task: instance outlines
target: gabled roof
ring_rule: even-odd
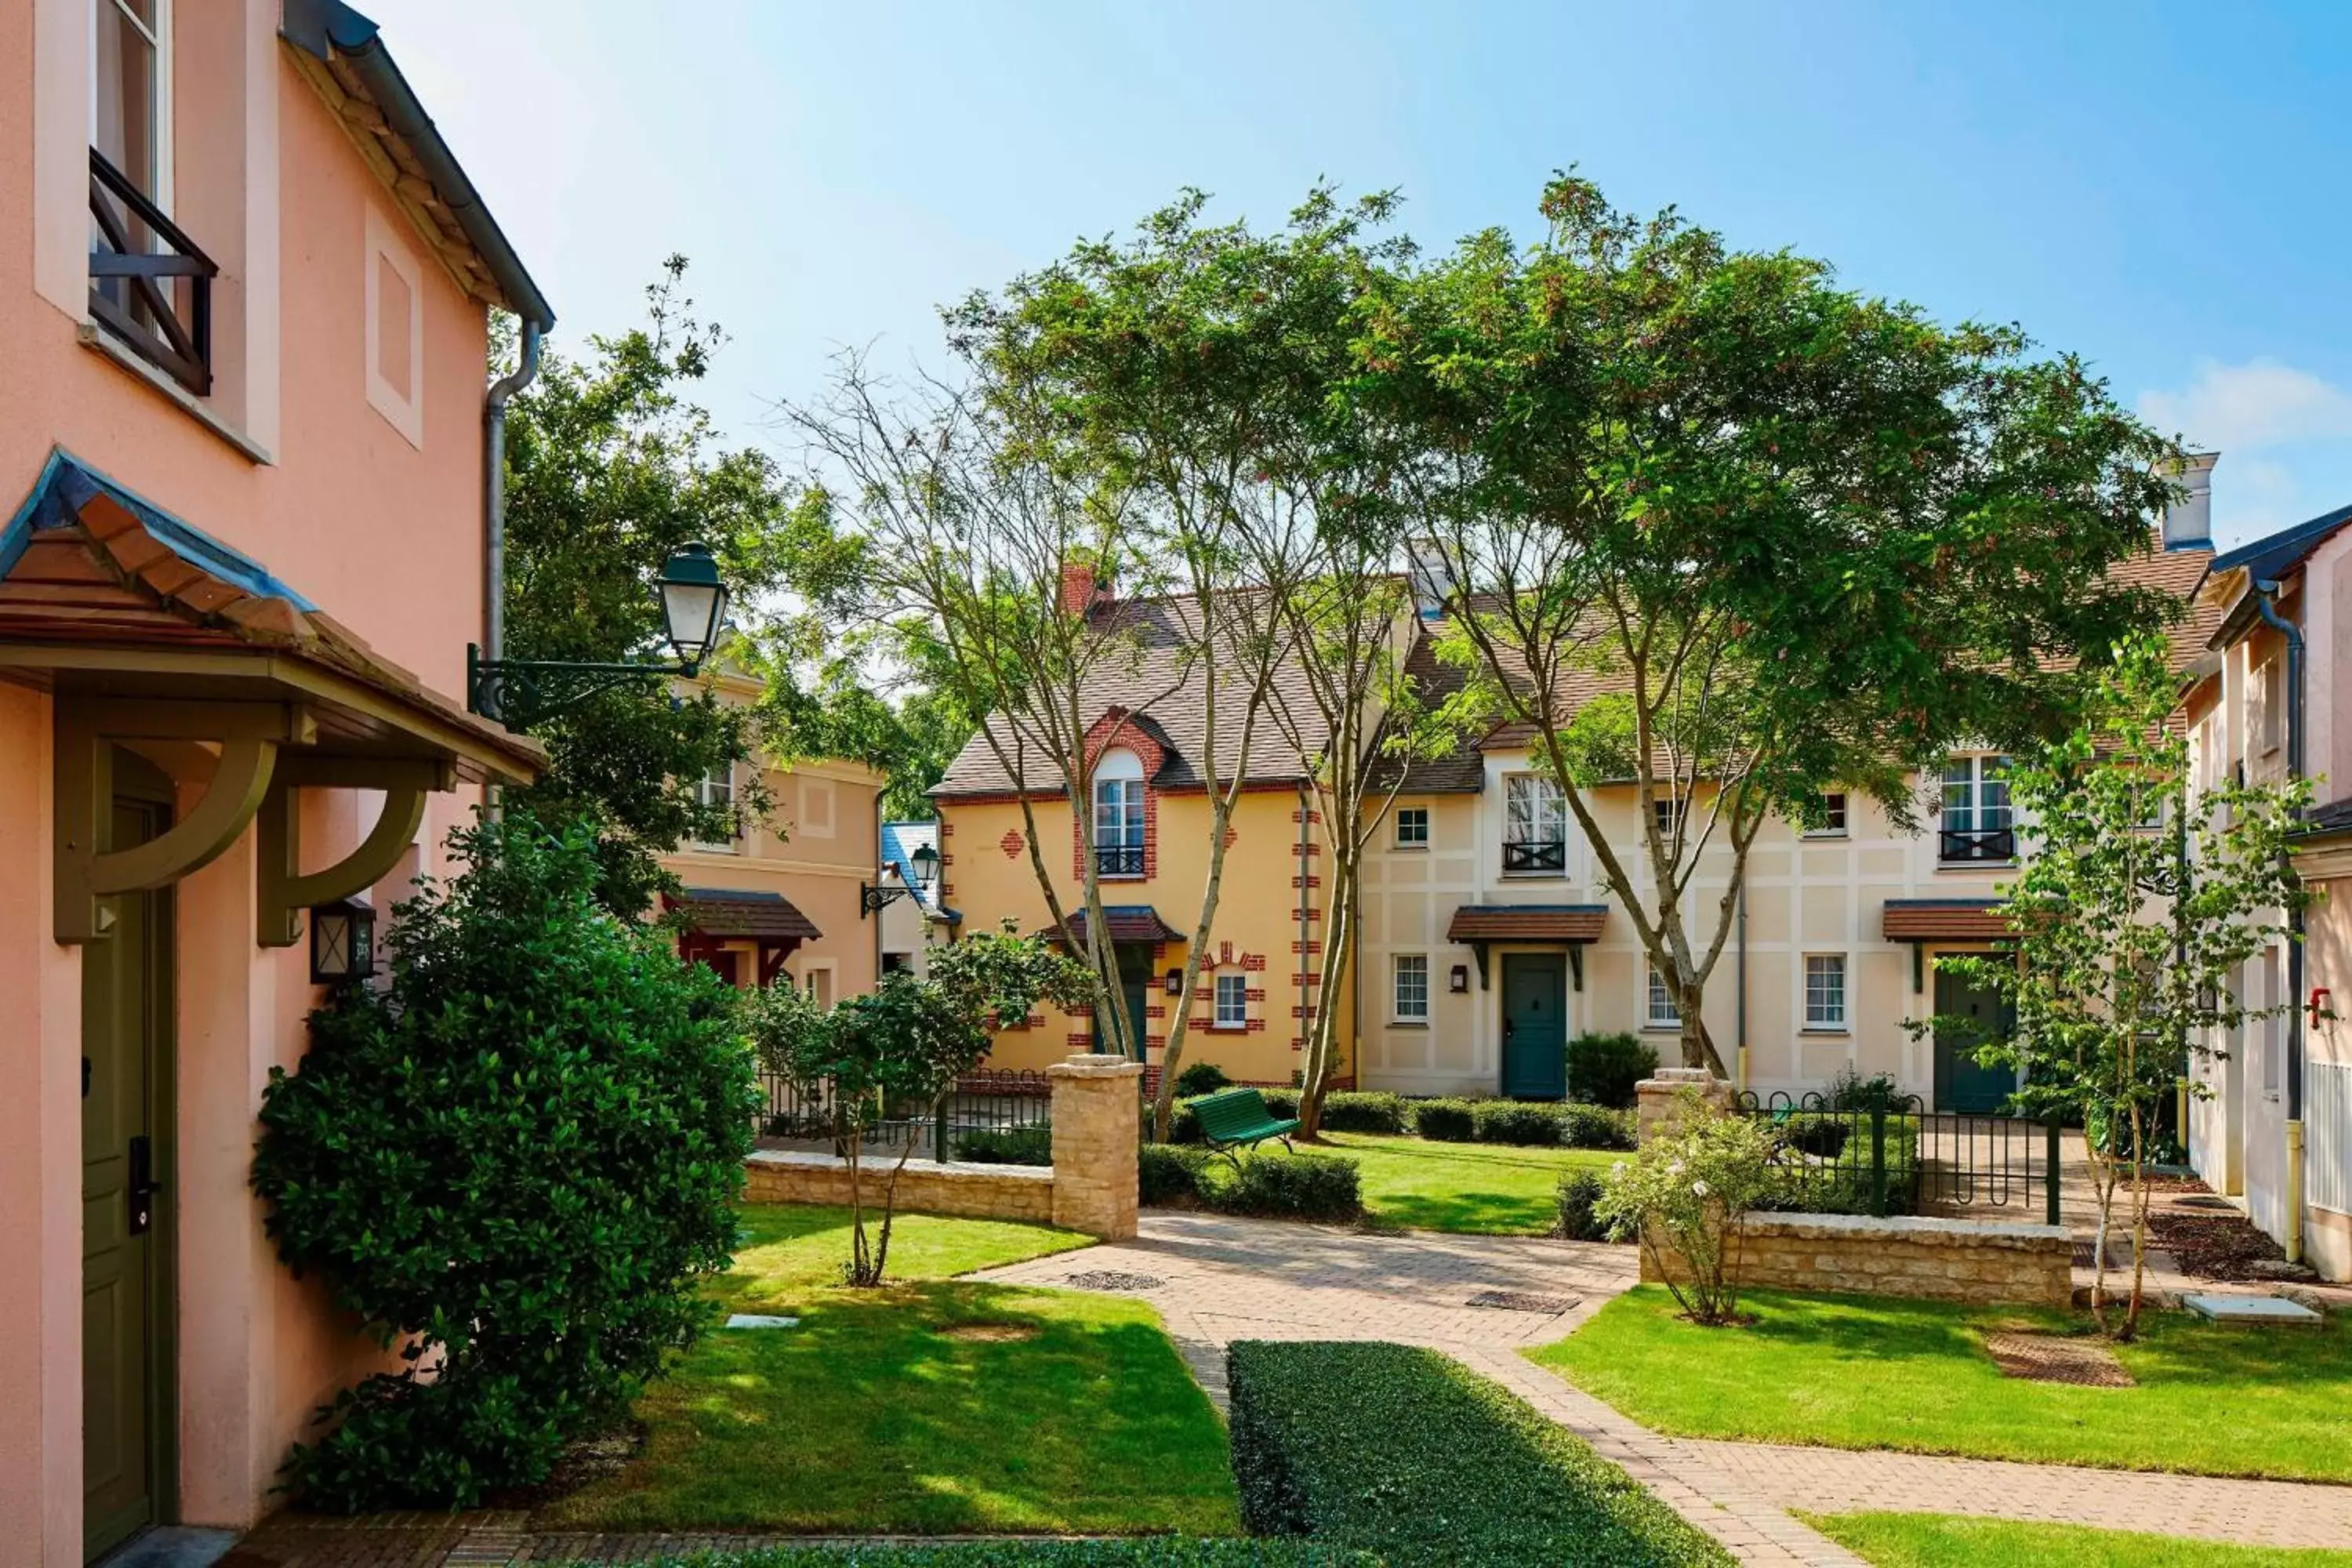
[[[668,901],[688,914],[698,933],[710,938],[770,942],[814,940],[822,934],[815,923],[780,893],[767,891],[688,888],[682,898]]]
[[[1183,941],[1183,934],[1172,928],[1151,905],[1106,905],[1104,911],[1109,940],[1119,944]],[[1072,946],[1085,945],[1088,926],[1087,912],[1081,910],[1071,912],[1064,927],[1047,927],[1035,934],[1058,941],[1066,938]]]
[[[935,880],[927,891],[916,874],[912,858],[917,849],[928,847],[936,855],[940,850],[938,823],[934,821],[886,822],[881,826],[880,856],[883,866],[894,869],[901,885],[910,890],[928,913],[938,915],[943,912],[939,902],[940,883]]]
[[[2243,568],[2254,581],[2271,581],[2300,563],[2310,552],[2352,521],[2352,505],[2347,505],[2212,556],[2208,574]]]

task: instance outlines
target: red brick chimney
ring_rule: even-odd
[[[1096,567],[1088,563],[1067,562],[1061,568],[1059,606],[1064,615],[1088,618],[1113,602],[1113,592],[1108,581],[1099,575]]]

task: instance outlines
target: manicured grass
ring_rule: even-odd
[[[1561,1173],[1578,1167],[1604,1170],[1622,1153],[1553,1147],[1442,1142],[1404,1136],[1331,1132],[1314,1149],[1359,1161],[1365,1213],[1375,1222],[1407,1227],[1465,1233],[1539,1235],[1550,1232],[1556,1221],[1555,1194]]]
[[[1866,1297],[1808,1296],[1758,1290],[1742,1297],[1759,1321],[1740,1329],[1702,1329],[1679,1320],[1664,1289],[1644,1286],[1612,1302],[1571,1338],[1529,1353],[1643,1424],[1674,1435],[1927,1452],[2112,1468],[2334,1481],[2352,1481],[2352,1444],[2345,1441],[2345,1412],[2352,1407],[2352,1326],[2336,1317],[2316,1331],[2220,1327],[2167,1312],[2148,1319],[2140,1342],[2116,1349],[2138,1387],[2107,1390],[2003,1378],[1981,1347],[1984,1327],[2078,1328],[2083,1322],[2055,1314]]]
[[[2062,1563],[2071,1568],[2139,1568],[2161,1563],[2167,1568],[2352,1568],[2352,1552],[2268,1548],[2133,1532],[1948,1515],[1864,1512],[1823,1517],[1802,1515],[1806,1521],[1880,1568],[2039,1568]]]
[[[894,1237],[890,1271],[903,1283],[880,1291],[852,1291],[835,1282],[847,1247],[846,1213],[838,1209],[762,1205],[743,1210],[748,1243],[715,1294],[727,1310],[801,1316],[795,1330],[714,1331],[638,1402],[647,1447],[626,1468],[541,1510],[541,1526],[612,1530],[738,1528],[865,1533],[994,1531],[1233,1533],[1239,1522],[1223,1430],[1147,1304],[1127,1299],[942,1281],[936,1277],[1066,1249],[1087,1239],[1031,1226],[904,1216]]]

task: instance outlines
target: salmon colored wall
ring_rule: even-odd
[[[1327,898],[1321,885],[1329,854],[1318,819],[1311,827],[1308,941],[1317,951],[1299,954],[1297,794],[1286,789],[1246,793],[1237,805],[1211,939],[1218,957],[1229,942],[1238,967],[1251,955],[1263,960],[1263,968],[1249,969],[1251,1028],[1239,1032],[1212,1030],[1213,985],[1202,980],[1185,1042],[1183,1061],[1212,1060],[1240,1080],[1286,1085],[1302,1065],[1299,974],[1318,968]],[[1024,933],[1043,930],[1049,917],[1026,849],[1018,802],[940,802],[943,901],[962,913],[961,935],[992,930],[1008,915]],[[1155,874],[1148,879],[1103,881],[1104,904],[1151,904],[1169,925],[1188,934],[1196,925],[1207,877],[1209,803],[1202,794],[1154,794]],[[992,1066],[1040,1068],[1083,1047],[1092,1022],[1045,1008],[1038,1026],[1000,1034]],[[1078,905],[1071,820],[1066,802],[1050,798],[1033,803],[1048,868],[1068,910]],[[1160,1060],[1172,1000],[1156,980],[1147,994],[1148,1060]],[[1352,998],[1341,987],[1341,1077],[1354,1073]],[[1155,975],[1184,963],[1188,943],[1175,941],[1161,947]]]

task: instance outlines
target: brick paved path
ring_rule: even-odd
[[[1867,1510],[1977,1513],[2277,1545],[2352,1547],[2352,1487],[2297,1485],[1771,1445],[1675,1439],[1654,1433],[1524,1358],[1520,1348],[1561,1338],[1634,1280],[1630,1249],[1549,1240],[1433,1236],[1374,1237],[1332,1228],[1153,1212],[1137,1240],[1055,1255],[972,1277],[997,1281],[1063,1286],[1072,1273],[1120,1272],[1159,1279],[1158,1287],[1134,1292],[1155,1303],[1211,1397],[1224,1404],[1223,1345],[1234,1339],[1381,1339],[1438,1347],[1502,1384],[1584,1439],[1750,1563],[1853,1565],[1857,1560],[1786,1512]],[[1580,1299],[1560,1313],[1467,1308],[1470,1295],[1490,1289]]]

